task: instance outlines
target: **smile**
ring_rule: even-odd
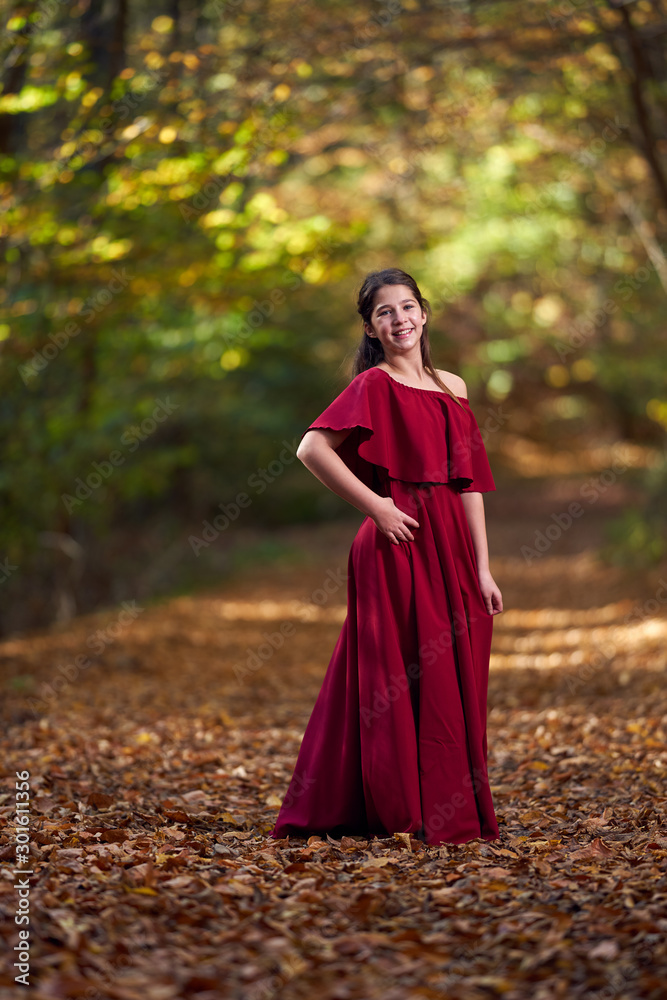
[[[399,331],[393,334],[394,337],[402,337],[407,336],[414,331],[411,327],[410,329]]]

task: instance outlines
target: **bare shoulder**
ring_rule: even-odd
[[[436,369],[437,373],[445,384],[449,388],[457,395],[467,398],[467,387],[465,381],[459,376],[453,373],[438,369]]]

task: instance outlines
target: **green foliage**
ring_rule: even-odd
[[[625,510],[620,517],[613,520],[607,527],[608,542],[601,550],[602,556],[612,565],[637,568],[646,568],[656,564],[663,558],[667,549],[664,525],[664,520],[653,514],[648,514],[641,509],[635,507]]]
[[[190,6],[175,20],[136,0],[124,22],[115,3],[89,6],[76,18],[62,5],[45,14],[37,4],[17,7],[2,40],[6,68],[0,95],[1,314],[0,319],[0,427],[2,435],[0,551],[23,569],[9,587],[29,587],[44,531],[59,531],[88,545],[127,524],[136,529],[169,511],[185,532],[248,487],[249,477],[270,464],[341,388],[360,330],[353,302],[365,271],[397,263],[416,276],[434,306],[433,335],[439,365],[457,370],[492,403],[508,399],[518,413],[539,393],[566,394],[573,414],[594,411],[599,422],[612,419],[620,436],[656,442],[667,425],[662,335],[666,313],[664,256],[667,207],[651,148],[654,137],[628,125],[636,116],[621,13],[602,2],[586,5],[491,2],[471,13],[460,3],[283,4],[276,0]],[[322,498],[292,462],[263,494],[256,490],[248,516],[276,524],[315,514]],[[652,46],[653,81],[637,80],[651,123],[664,96],[664,55]],[[646,45],[660,25],[654,4],[632,4],[631,31]]]

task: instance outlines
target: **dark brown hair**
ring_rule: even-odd
[[[428,322],[431,316],[430,303],[422,296],[415,279],[400,268],[387,268],[382,270],[368,273],[365,278],[358,294],[357,310],[366,324],[372,325],[371,320],[376,294],[381,287],[388,285],[405,285],[410,288],[421,309],[427,313],[427,319],[423,327],[420,346],[423,365],[437,384],[451,396],[459,406],[463,405],[456,395],[442,380],[434,367],[431,359],[428,332]],[[376,337],[369,337],[364,328],[363,336],[354,358],[353,369],[353,376],[378,365],[385,358],[383,346]]]

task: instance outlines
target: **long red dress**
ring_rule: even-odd
[[[381,368],[371,368],[357,375],[309,427],[352,431],[336,451],[355,475],[380,495],[392,497],[397,507],[416,518],[420,527],[410,529],[415,539],[392,543],[367,515],[354,538],[348,558],[347,615],[302,740],[292,778],[270,837],[355,834],[389,836],[395,832],[419,833],[428,844],[466,842],[477,837],[494,841],[499,835],[487,773],[486,704],[493,617],[487,612],[478,583],[475,554],[460,492],[496,490],[478,425],[467,400],[460,396],[461,407],[444,391],[419,389],[399,382]]]

